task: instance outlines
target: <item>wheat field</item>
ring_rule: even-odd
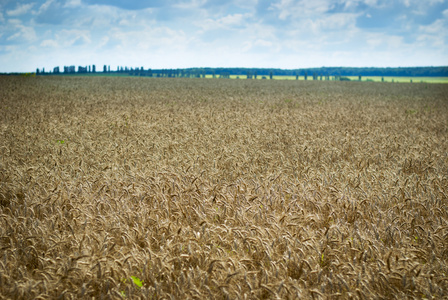
[[[2,76],[0,83],[0,298],[5,299],[404,299],[448,298],[448,85],[359,82],[334,82],[202,79],[75,77],[42,77],[28,78]]]

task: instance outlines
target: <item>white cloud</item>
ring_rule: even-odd
[[[432,6],[441,3],[445,3],[443,2],[447,0],[427,0],[423,1],[419,0],[401,0],[406,7],[417,6],[417,7],[426,6]]]
[[[39,11],[39,12],[43,12],[50,8],[52,4],[55,1],[53,0],[48,0],[40,6]]]
[[[422,32],[430,34],[443,35],[443,31],[444,33],[446,29],[446,21],[439,19],[432,23],[432,24],[424,26],[419,26],[419,31]]]
[[[300,1],[292,0],[283,0],[279,3],[271,4],[269,10],[277,12],[279,20],[285,20],[291,17],[294,18],[299,19],[304,17],[311,18],[325,13],[329,10],[331,2],[328,0],[315,0],[311,1],[307,0],[298,0]]]
[[[81,6],[82,5],[81,0],[67,0],[67,1],[64,6],[64,7],[68,8],[72,8]]]
[[[159,51],[163,52],[184,51],[188,48],[191,39],[181,30],[174,30],[168,27],[145,27],[140,30],[128,31],[117,29],[115,29],[109,33],[109,37],[118,41],[117,47],[121,48],[124,51],[134,52],[139,51]]]
[[[101,48],[107,45],[107,44],[110,40],[111,39],[107,36],[105,36],[101,38],[97,46],[97,48]]]
[[[440,48],[438,47],[444,47],[445,44],[443,39],[440,38],[433,35],[423,34],[422,34],[417,37],[417,41],[419,42],[421,46],[427,46]]]
[[[378,0],[366,0],[363,2],[369,6],[377,6],[378,4]]]
[[[85,30],[81,30],[75,29],[67,30],[65,29],[55,33],[55,42],[59,45],[67,48],[73,46],[78,46],[91,43],[90,32],[91,31]]]
[[[45,47],[56,48],[59,46],[57,42],[54,40],[43,40],[40,45],[41,47]]]
[[[33,27],[26,26],[22,25],[16,25],[17,32],[7,38],[8,41],[33,42],[34,41],[38,38],[37,37],[36,33]]]
[[[259,40],[256,40],[254,45],[256,46],[269,47],[273,46],[273,43],[272,42],[261,39],[257,39]]]
[[[388,51],[394,53],[398,52],[407,47],[402,36],[392,35],[385,33],[374,33],[358,32],[357,36],[353,39],[358,42],[358,49],[361,51],[373,52],[382,51]]]
[[[13,52],[19,49],[19,47],[15,45],[6,45],[4,46],[0,45],[0,51],[9,52]]]
[[[277,10],[278,12],[278,18],[281,20],[286,20],[291,14],[292,13],[291,8],[293,5],[294,4],[292,0],[281,0],[280,3],[271,4],[269,10]]]
[[[34,3],[28,3],[30,4],[17,5],[17,8],[12,10],[9,10],[6,12],[8,16],[14,17],[26,14],[34,5]]]
[[[324,31],[323,33],[330,31],[338,31],[352,29],[355,27],[356,19],[358,16],[357,14],[349,13],[341,13],[337,14],[331,14],[325,15],[312,21],[314,31],[317,33]]]
[[[386,38],[386,43],[390,50],[394,50],[402,48],[407,46],[403,43],[404,39],[402,36],[390,36]]]
[[[225,26],[237,26],[242,25],[243,21],[251,14],[234,14],[232,15],[228,15],[220,19],[220,23]]]
[[[91,5],[86,7],[82,8],[76,17],[76,23],[78,27],[85,26],[91,28],[95,31],[109,30],[113,28],[120,28],[126,31],[126,27],[133,31],[136,28],[141,28],[152,25],[156,26],[153,14],[152,16],[153,10],[151,8],[139,10],[126,10],[118,8],[114,6],[98,5]]]
[[[418,30],[418,34],[417,41],[420,46],[436,48],[446,48],[446,44],[448,40],[448,33],[446,29],[447,25],[447,20],[439,19],[428,25],[424,26],[419,26]]]
[[[207,3],[207,0],[191,0],[191,2],[181,2],[174,4],[175,7],[185,9],[198,8],[202,6]]]
[[[244,14],[235,14],[227,15],[223,17],[216,19],[210,19],[202,20],[195,22],[195,25],[201,28],[206,31],[210,30],[221,29],[229,29],[237,27],[240,27],[245,25],[248,19],[252,17],[252,15],[248,13]]]
[[[19,19],[8,19],[8,24],[13,25],[21,25],[22,23],[23,22]]]
[[[381,37],[369,37],[371,38],[367,38],[366,41],[368,45],[374,47],[378,47],[382,45],[384,41]]]
[[[260,39],[256,39],[254,40],[250,40],[246,41],[243,43],[242,52],[245,53],[256,53],[265,52],[267,51],[271,53],[277,53],[281,50],[281,46],[278,44],[268,40]]]
[[[351,11],[357,7],[359,3],[357,2],[359,1],[346,1],[344,7],[346,11]],[[375,3],[370,1],[366,1],[366,2],[366,4],[370,6],[377,4]],[[367,3],[367,2],[371,2],[369,3]]]
[[[403,2],[406,7],[410,7],[411,3],[411,1],[409,0],[403,0]]]

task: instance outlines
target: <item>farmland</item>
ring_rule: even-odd
[[[141,298],[296,299],[443,298],[448,291],[448,84],[271,80],[228,80],[172,78],[92,77],[47,76],[27,77],[0,76],[0,271],[0,298],[80,299],[93,298],[136,299]]]

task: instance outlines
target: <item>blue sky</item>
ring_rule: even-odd
[[[260,0],[124,0],[33,0],[0,0],[0,72],[22,72],[33,71],[37,68],[51,69],[55,66],[73,65],[82,66],[95,64],[99,70],[105,64],[114,69],[118,66],[153,68],[224,67],[297,68],[331,66],[369,67],[444,66],[448,65],[448,0],[280,0],[276,1]]]

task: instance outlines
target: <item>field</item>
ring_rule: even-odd
[[[109,299],[167,298],[224,299],[364,299],[442,298],[448,296],[448,85],[441,84],[270,80],[223,80],[115,77],[23,77],[3,76],[0,83],[0,299]]]

